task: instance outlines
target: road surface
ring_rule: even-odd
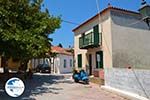
[[[23,95],[17,98],[13,98],[7,95],[4,91],[5,90],[0,89],[0,100],[128,100],[123,97],[121,97],[117,95],[106,91],[101,89],[98,85],[90,83],[90,85],[86,85],[79,83],[74,83],[70,76],[71,75],[65,75],[65,78],[64,75],[58,75],[40,74],[34,74],[33,79],[25,81],[24,82],[26,87],[24,92]]]

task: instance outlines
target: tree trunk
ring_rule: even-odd
[[[20,68],[22,71],[26,71],[27,70],[27,66],[28,60],[23,60],[25,61],[22,61]]]
[[[8,65],[8,60],[4,55],[2,58],[2,66],[4,69],[4,73],[8,73],[9,72]]]

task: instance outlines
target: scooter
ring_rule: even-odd
[[[81,81],[85,83],[85,84],[89,84],[89,78],[87,74],[84,70],[80,70],[80,71],[79,73],[76,69],[75,72],[73,74],[73,78],[75,82],[77,82]]]

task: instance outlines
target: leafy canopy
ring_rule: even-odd
[[[16,59],[25,60],[30,59],[34,57],[38,57],[44,55],[49,49],[50,43],[52,39],[48,38],[48,35],[52,33],[57,29],[61,27],[60,26],[61,21],[60,17],[55,17],[49,14],[48,10],[47,9],[44,11],[41,10],[43,0],[0,0],[0,47],[0,52],[1,56],[2,54],[6,56],[7,57],[12,57]]]

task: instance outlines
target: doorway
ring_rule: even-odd
[[[92,75],[92,54],[89,54],[89,75]]]

